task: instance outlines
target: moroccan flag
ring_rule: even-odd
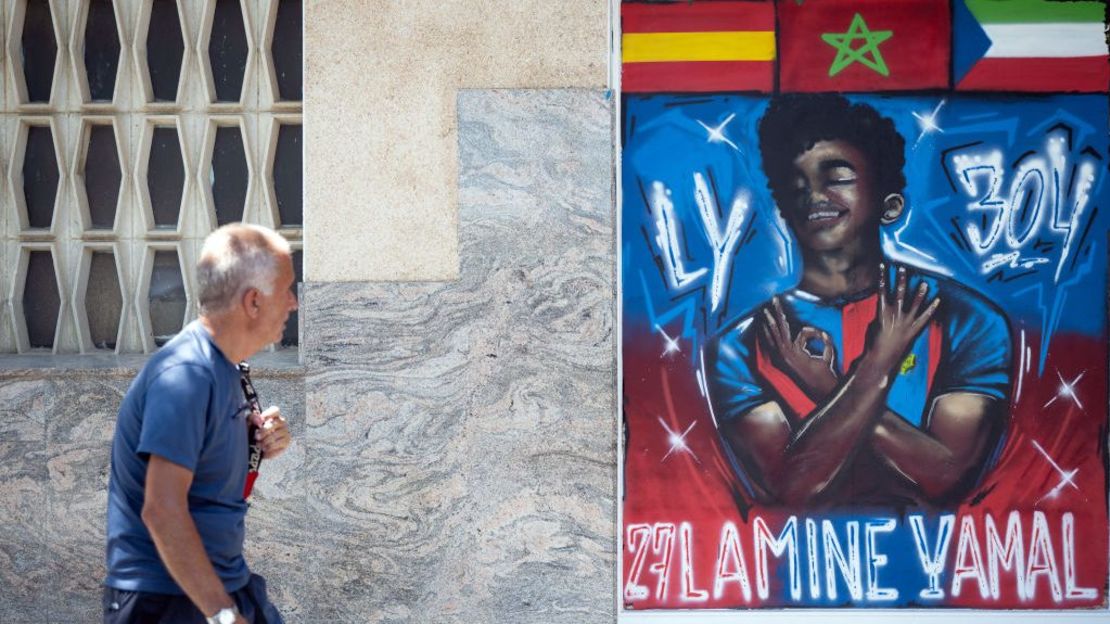
[[[627,92],[660,92],[771,91],[773,87],[775,48],[774,4],[769,1],[701,1],[663,4],[623,3],[621,7],[622,31],[622,91]]]
[[[954,84],[958,90],[999,90],[1029,92],[1106,92],[1110,86],[1110,59],[1104,32],[1106,1],[1010,0],[955,0],[953,20],[954,49],[953,54]]]
[[[780,68],[779,81],[781,91],[807,92],[852,91],[889,91],[949,87],[950,18],[948,2],[940,0],[784,0],[778,3]]]

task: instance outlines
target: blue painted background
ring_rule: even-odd
[[[900,96],[860,95],[848,99],[869,104],[893,120],[906,142],[907,209],[899,222],[883,228],[884,240],[907,262],[948,274],[998,302],[1015,324],[1049,340],[1057,332],[1075,332],[1093,336],[1104,335],[1107,207],[1107,98],[1090,95],[1019,96]],[[624,103],[622,265],[624,318],[627,329],[664,327],[672,337],[679,333],[694,344],[799,281],[800,261],[793,240],[777,215],[761,166],[756,128],[769,100],[762,96],[626,96]],[[1021,249],[1022,258],[1045,257],[1051,262],[1026,268],[1006,266],[983,275],[982,258],[958,242],[969,221],[980,223],[985,211],[968,208],[979,200],[962,189],[942,155],[948,150],[969,154],[1000,149],[1004,162],[999,192],[1008,197],[1015,180],[1015,162],[1046,154],[1047,135],[1070,137],[1066,170],[1069,177],[1080,160],[1097,163],[1087,205],[1075,241],[1078,257],[1069,259],[1057,279],[1056,270],[1063,237],[1041,228],[1047,246],[1033,250],[1032,241]],[[658,231],[648,203],[653,182],[661,182],[671,191],[687,270],[712,265],[712,252],[694,202],[694,171],[713,178],[722,224],[737,192],[750,192],[751,213],[742,242],[733,258],[724,298],[716,311],[709,309],[709,272],[683,290],[669,289],[661,269],[663,257],[654,239]],[[923,131],[931,114],[939,130]],[[709,129],[721,129],[716,141],[710,141]],[[976,182],[985,190],[986,177]],[[1006,251],[1004,241],[995,251]]]

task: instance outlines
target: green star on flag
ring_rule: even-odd
[[[870,31],[860,13],[855,13],[847,33],[824,33],[820,36],[826,43],[837,49],[837,54],[828,72],[829,77],[833,77],[853,63],[858,62],[864,65],[885,77],[890,75],[889,70],[878,47],[879,44],[892,37],[892,31]],[[858,39],[862,39],[865,43],[860,47],[853,49],[851,44]]]

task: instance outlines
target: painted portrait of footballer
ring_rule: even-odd
[[[883,256],[879,228],[897,223],[905,211],[904,140],[891,121],[866,104],[850,104],[843,96],[797,94],[772,99],[759,124],[759,146],[772,197],[801,254],[801,279],[796,287],[779,294],[714,338],[708,354],[708,388],[721,436],[752,496],[761,503],[810,506],[940,506],[959,502],[978,481],[995,456],[1009,419],[1013,338],[1003,313],[982,295],[958,283]]]

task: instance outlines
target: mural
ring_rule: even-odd
[[[626,609],[832,607],[1095,608],[1107,604],[1107,250],[1110,156],[1105,2],[1038,0],[791,0],[751,2],[706,1],[622,4],[621,237],[623,437],[622,601]]]

